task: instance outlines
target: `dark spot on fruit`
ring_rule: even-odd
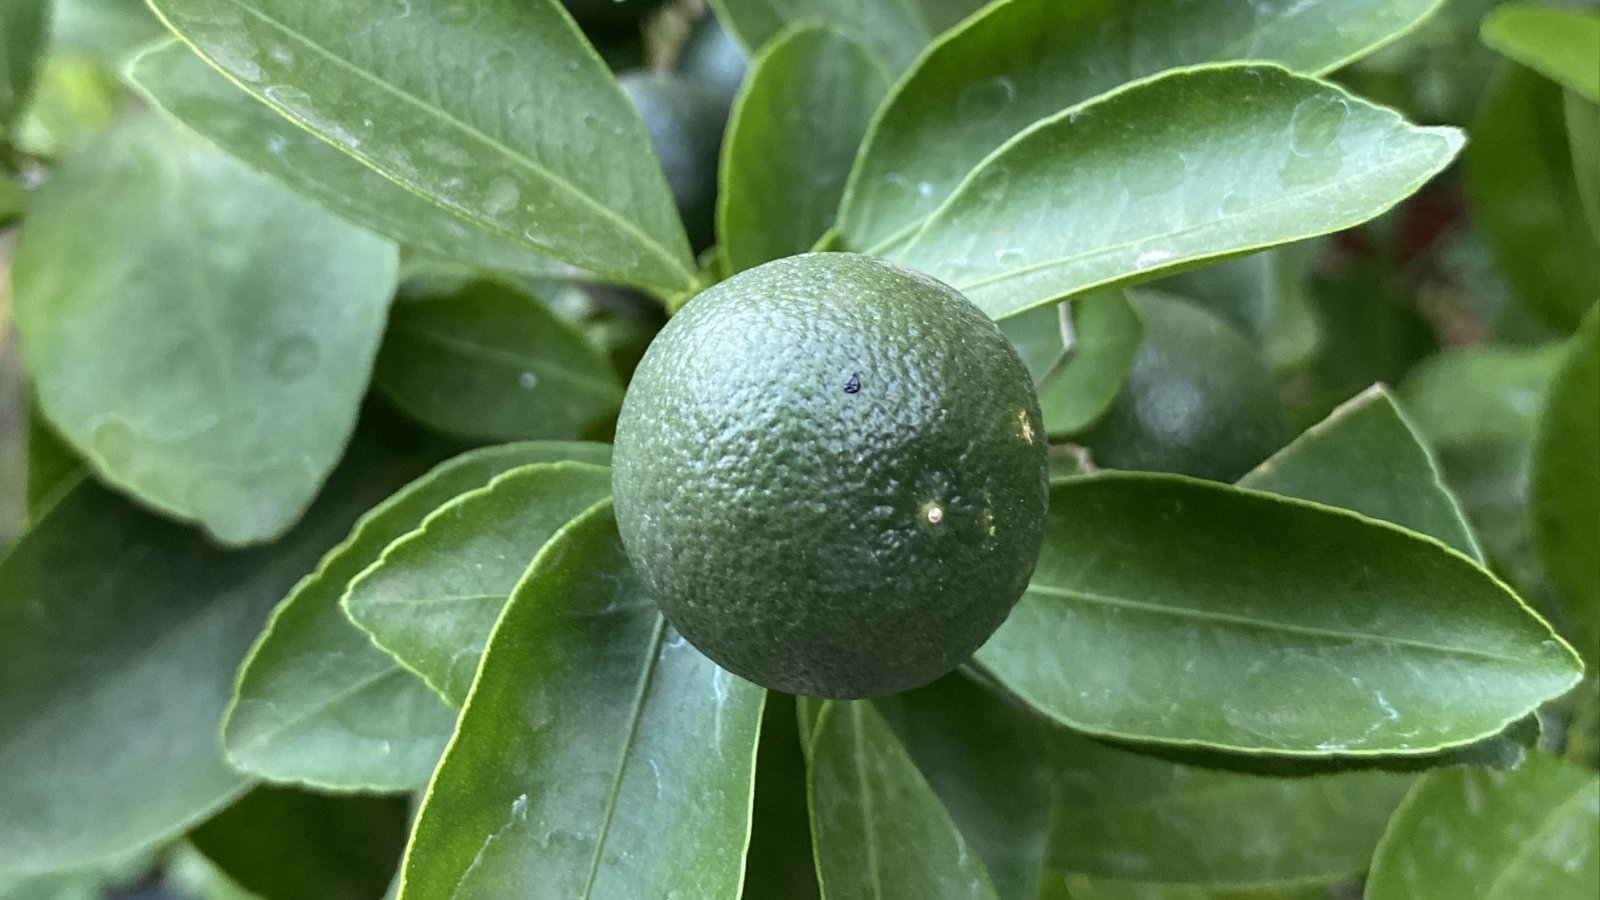
[[[848,394],[855,394],[862,388],[858,374],[854,373],[848,379],[843,391]]]

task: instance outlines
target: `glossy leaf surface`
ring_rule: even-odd
[[[987,156],[891,258],[950,283],[996,319],[1102,285],[1146,277],[1181,266],[1341,230],[1372,218],[1408,196],[1455,158],[1463,139],[1455,129],[1413,127],[1392,110],[1370,104],[1332,85],[1267,65],[1221,65],[1175,71],[1132,85],[1040,121]]]
[[[474,450],[439,465],[372,509],[341,544],[327,555],[316,573],[302,584],[279,606],[243,668],[223,735],[229,758],[237,766],[267,779],[315,784],[326,788],[397,790],[414,788],[425,782],[451,734],[456,718],[424,683],[373,644],[369,637],[347,619],[338,604],[350,580],[372,563],[394,541],[418,526],[427,514],[454,497],[481,487],[505,470],[524,464],[572,457],[605,459],[609,449],[602,445],[533,442]]]
[[[620,408],[623,388],[612,365],[577,327],[557,316],[535,296],[510,284],[490,279],[475,279],[440,290],[406,293],[395,305],[374,372],[375,384],[396,406],[436,430],[465,437],[490,440],[575,439],[600,426]]]
[[[1044,548],[1028,591],[1010,618],[975,658],[1009,689],[1066,725],[1094,733],[1146,741],[1289,755],[1422,754],[1488,737],[1577,681],[1577,658],[1510,591],[1466,558],[1434,541],[1343,511],[1173,476],[1118,474],[1054,482]],[[1141,648],[1155,646],[1184,649],[1154,656]]]
[[[131,119],[66,160],[43,189],[17,248],[14,276],[17,321],[43,414],[104,478],[157,509],[200,524],[225,544],[254,544],[281,534],[299,517],[344,449],[356,419],[397,277],[398,256],[395,244],[347,224],[153,115]]]
[[[665,895],[731,899],[738,895],[750,819],[755,754],[765,691],[716,667],[668,627],[626,560],[608,503],[575,520],[539,554],[496,627],[463,714],[460,730],[436,773],[416,825],[404,870],[400,898],[549,896],[599,898]]]
[[[983,864],[999,900],[1035,900],[1044,861],[1052,807],[1053,751],[1045,721],[960,675],[954,673],[926,687],[873,701],[875,705],[946,809],[959,832]]]
[[[1148,0],[1130,4],[1106,2],[1063,3],[1058,0],[1014,0],[994,4],[937,42],[893,94],[871,130],[842,206],[840,231],[851,249],[886,249],[898,244],[943,202],[985,157],[1034,123],[1126,83],[1175,67],[1243,59],[1274,61],[1296,71],[1323,73],[1414,27],[1439,5],[1438,0],[1308,0],[1281,0],[1221,6],[1201,0]]]
[[[290,121],[237,86],[178,41],[151,46],[132,61],[128,73],[139,89],[167,112],[241,161],[350,221],[418,250],[486,268],[560,275],[572,269],[529,250],[526,246],[473,226],[392,181]]]
[[[1588,900],[1600,878],[1600,780],[1594,773],[1544,755],[1535,755],[1518,771],[1507,773],[1466,768],[1440,769],[1424,777],[1395,815],[1374,859],[1366,894],[1372,900],[1440,900],[1445,898],[1573,900]]]
[[[994,900],[997,896],[981,863],[907,753],[878,712],[866,701],[823,703],[815,719],[809,776],[812,825],[823,898],[842,900],[904,896]]]
[[[571,520],[611,494],[610,469],[574,461],[521,466],[441,506],[414,531],[394,543],[351,584],[343,602],[351,618],[372,636],[373,640],[428,683],[454,707],[463,705],[495,622],[528,567],[545,543]]]
[[[1237,482],[1239,486],[1345,508],[1434,537],[1482,563],[1483,556],[1457,502],[1442,481],[1441,473],[1422,439],[1403,414],[1389,390],[1378,385],[1346,403]]]
[[[718,206],[718,234],[732,274],[768,261],[808,251],[831,225],[856,151],[870,119],[889,86],[889,76],[863,46],[842,33],[825,27],[806,27],[784,33],[753,60],[751,72],[737,102],[724,140]]]
[[[684,290],[694,279],[688,244],[642,124],[602,62],[554,0],[416,0],[380,8],[304,0],[156,0],[151,4],[175,32],[233,80],[290,119],[414,193],[467,221],[571,264],[627,283],[664,291]]]

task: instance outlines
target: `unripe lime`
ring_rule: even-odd
[[[1079,441],[1090,449],[1095,464],[1108,468],[1173,472],[1222,481],[1234,481],[1281,447],[1287,439],[1286,416],[1271,372],[1251,343],[1214,313],[1170,295],[1134,295],[1134,303],[1145,325],[1144,337],[1126,381],[1112,405]]]
[[[999,627],[1027,585],[1042,539],[1047,500],[1046,442],[1032,383],[1020,359],[994,324],[958,292],[930,278],[863,255],[828,253],[786,258],[740,274],[693,299],[659,334],[636,371],[618,422],[614,459],[615,508],[621,535],[633,563],[674,627],[723,667],[767,687],[794,693],[840,698],[880,695],[923,685],[958,666]]]

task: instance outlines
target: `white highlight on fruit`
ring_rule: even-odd
[[[1026,409],[1019,410],[1018,416],[1021,434],[1025,442],[1031,443],[1035,435],[1034,429],[1029,417]]]
[[[926,508],[925,515],[929,524],[938,524],[944,519],[944,511],[942,507],[936,504],[929,504]]]

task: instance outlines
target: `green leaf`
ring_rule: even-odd
[[[1600,660],[1600,567],[1595,558],[1600,539],[1600,409],[1600,305],[1590,309],[1556,373],[1546,400],[1533,454],[1529,518],[1536,550],[1566,601],[1567,623],[1577,648],[1593,664]]]
[[[997,319],[1101,285],[1148,277],[1186,265],[1342,230],[1374,217],[1408,196],[1451,161],[1463,142],[1458,130],[1420,127],[1329,84],[1270,65],[1218,65],[1175,71],[1142,81],[1042,120],[991,153],[890,258],[948,282]]]
[[[1123,288],[1110,288],[1055,305],[1037,307],[999,322],[1000,328],[1020,354],[1036,385],[1047,432],[1056,437],[1066,437],[1090,425],[1110,406],[1131,371],[1145,327]]]
[[[1387,389],[1380,384],[1338,407],[1332,414],[1239,480],[1238,486],[1345,508],[1431,536],[1481,563],[1484,557],[1454,496],[1450,493],[1428,448]]]
[[[943,33],[987,4],[987,0],[915,0],[930,30],[937,35]]]
[[[1600,106],[1569,91],[1564,94],[1564,119],[1567,127],[1569,150],[1573,163],[1575,183],[1597,245],[1600,245]]]
[[[577,271],[531,251],[526,245],[476,227],[402,187],[280,115],[238,87],[185,46],[174,40],[149,46],[130,63],[129,76],[146,96],[174,117],[243,162],[350,221],[417,250],[484,268],[547,275],[568,275]]]
[[[431,784],[408,849],[401,898],[546,896],[576,898],[667,896],[734,899],[739,891],[750,819],[755,754],[765,691],[718,668],[668,627],[627,561],[607,502],[569,524],[537,557],[497,625],[461,719],[460,728]]]
[[[723,145],[717,228],[730,271],[736,273],[779,258],[805,252],[831,227],[844,183],[869,120],[889,88],[889,76],[860,43],[829,27],[811,26],[784,32],[757,56],[735,106]]]
[[[249,779],[224,764],[216,735],[239,662],[272,606],[394,478],[393,462],[358,450],[335,476],[303,522],[277,543],[246,551],[224,552],[197,532],[148,513],[85,477],[44,513],[0,565],[0,874],[46,872],[99,863],[161,844],[245,791]]]
[[[352,582],[342,602],[349,616],[397,661],[418,674],[453,707],[464,703],[493,626],[535,555],[568,522],[611,494],[610,469],[572,461],[521,466],[502,474],[487,485],[456,497],[428,516],[416,530],[391,544],[381,557]]]
[[[50,6],[49,0],[8,0],[0,4],[0,140],[27,102],[48,35]]]
[[[810,760],[810,805],[818,872],[824,898],[886,900],[897,897],[996,900],[996,893],[983,866],[929,785],[879,713],[866,701],[828,702],[818,708]]]
[[[382,9],[309,0],[152,0],[152,5],[174,32],[251,94],[399,185],[480,227],[576,266],[626,283],[665,292],[685,290],[695,282],[688,244],[642,123],[601,61],[555,0],[414,0]]]
[[[1097,420],[1113,403],[1131,371],[1144,334],[1144,324],[1124,290],[1112,289],[1089,294],[1061,307],[1063,315],[1071,317],[1071,345],[1064,346],[1061,358],[1039,381],[1039,397],[1047,432],[1054,436],[1069,435],[1083,430]]]
[[[912,0],[877,0],[868,4],[856,0],[710,0],[719,20],[752,56],[786,27],[794,23],[812,22],[831,27],[867,46],[878,59],[896,73],[906,70],[935,34]]]
[[[278,607],[267,630],[259,637],[244,665],[222,737],[231,763],[270,780],[299,782],[334,789],[406,790],[424,784],[451,734],[456,718],[427,686],[380,649],[344,616],[338,602],[352,579],[374,562],[392,542],[416,528],[430,512],[458,495],[480,488],[504,471],[525,464],[567,458],[607,459],[609,447],[595,444],[526,443],[479,449],[442,463],[371,509],[345,540],[325,557],[314,575],[300,584]]]
[[[1201,885],[1130,881],[1121,879],[1100,879],[1080,874],[1054,871],[1046,873],[1045,887],[1037,900],[1327,900],[1349,896],[1353,879],[1321,879],[1305,882],[1232,888]]]
[[[995,4],[936,42],[895,90],[875,121],[853,172],[840,213],[840,231],[852,249],[887,249],[901,244],[989,154],[1038,121],[1126,83],[1176,67],[1243,59],[1275,61],[1297,71],[1327,72],[1411,29],[1438,8],[1441,0],[1269,0],[1247,4],[1198,4],[1182,0],[1143,0],[1137,3],[1065,3],[1058,0],[1012,0]]]
[[[1052,777],[1051,747],[1043,721],[959,675],[950,675],[924,688],[876,700],[875,705],[944,806],[963,837],[982,862],[999,900],[1036,900],[1050,826]]]
[[[301,898],[378,898],[390,884],[403,849],[409,825],[409,800],[404,797],[351,796],[335,797],[288,788],[266,786],[257,788],[190,833],[189,841],[236,884],[267,900],[297,900]]]
[[[1515,595],[1465,557],[1431,540],[1352,513],[1182,477],[1127,473],[1053,482],[1045,542],[1030,587],[1009,619],[975,659],[1012,692],[1064,724],[1089,733],[1131,740],[1296,757],[1421,755],[1491,736],[1574,684],[1582,672],[1573,653]]]
[[[757,759],[751,834],[745,865],[745,879],[741,896],[766,900],[820,900],[807,807],[808,799],[806,760],[801,746],[795,696],[768,692]]]
[[[1107,878],[1233,886],[1343,876],[1363,870],[1392,812],[1415,777],[1378,772],[1356,772],[1300,778],[1272,778],[1218,771],[1158,760],[1099,744],[1063,730],[1054,731],[1056,800],[1050,840],[1049,867]]]
[[[15,315],[43,413],[105,479],[159,510],[199,524],[225,544],[256,543],[281,534],[298,519],[341,454],[355,422],[398,273],[396,245],[350,226],[155,117],[131,119],[64,162],[37,194],[15,253]]]
[[[1600,259],[1577,186],[1568,147],[1561,89],[1528,70],[1512,64],[1501,70],[1483,100],[1471,129],[1472,141],[1464,157],[1467,190],[1474,220],[1494,248],[1501,267],[1524,304],[1557,328],[1571,329],[1596,297],[1596,285],[1600,283]]]
[[[1515,62],[1534,70],[1595,103],[1600,103],[1600,15],[1591,10],[1567,9],[1532,3],[1517,3],[1497,7],[1484,18],[1481,33],[1484,43]]]
[[[1295,367],[1305,363],[1317,349],[1319,336],[1307,289],[1309,270],[1321,249],[1321,241],[1308,241],[1218,262],[1183,272],[1158,283],[1157,287],[1185,297],[1219,315],[1255,343],[1275,370]]]
[[[1518,771],[1507,773],[1461,768],[1435,770],[1418,783],[1394,817],[1375,856],[1365,895],[1372,900],[1455,900],[1466,897],[1499,900],[1536,897],[1542,900],[1589,900],[1600,880],[1600,780],[1594,773],[1537,753]]]
[[[38,412],[37,407],[30,404],[27,427],[27,518],[31,521],[36,519],[67,490],[77,481],[77,477],[84,472],[83,462],[65,444]]]
[[[8,225],[24,213],[28,197],[26,191],[10,176],[0,172],[0,226]]]
[[[558,317],[533,295],[502,281],[478,278],[443,290],[403,296],[395,305],[374,373],[375,384],[394,405],[434,429],[453,435],[494,440],[579,438],[616,415],[622,399],[622,386],[613,366],[577,327]]]
[[[1458,497],[1489,558],[1525,591],[1544,577],[1531,540],[1526,515],[1529,493],[1529,466],[1540,405],[1563,351],[1559,343],[1537,348],[1479,347],[1453,349],[1432,357],[1414,370],[1401,389],[1404,406],[1428,444],[1435,449],[1446,482]]]

